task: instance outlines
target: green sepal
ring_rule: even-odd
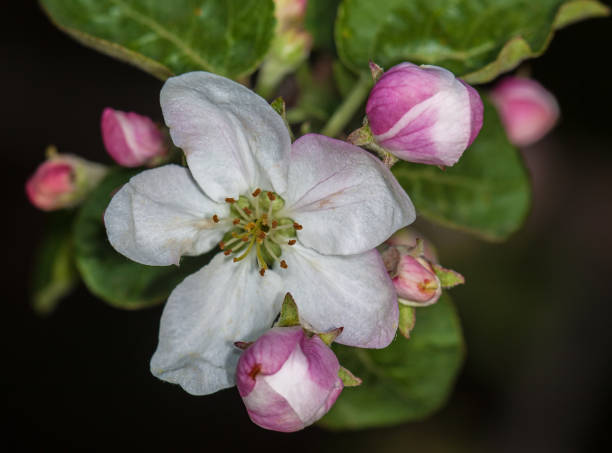
[[[290,293],[286,293],[282,306],[280,316],[276,326],[281,327],[288,327],[301,325],[299,318],[298,308],[296,303],[294,299]]]
[[[341,365],[338,374],[338,375],[343,382],[344,387],[354,387],[358,386],[362,384],[362,379],[354,375],[351,371]]]
[[[317,333],[317,335],[326,345],[331,346],[331,345],[335,340],[342,332],[343,331],[343,327],[339,327],[330,331],[322,333]]]
[[[416,322],[416,311],[415,307],[410,306],[400,303],[399,304],[399,321],[398,330],[406,339],[410,339],[410,334],[415,326]]]
[[[362,127],[354,131],[348,136],[347,141],[352,144],[358,146],[363,146],[368,145],[374,142],[374,138],[366,118]]]
[[[465,283],[465,279],[462,275],[457,272],[453,270],[444,268],[438,264],[433,264],[432,266],[434,271],[436,275],[440,281],[441,286],[446,289]]]
[[[280,115],[290,135],[291,141],[295,141],[295,137],[288,122],[286,114],[286,103],[282,97],[278,97],[270,104],[273,109]]]

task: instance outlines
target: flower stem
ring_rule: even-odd
[[[333,137],[338,135],[353,117],[356,111],[363,103],[369,92],[373,82],[369,74],[363,74],[356,83],[348,97],[343,102],[328,121],[321,133],[328,136]]]

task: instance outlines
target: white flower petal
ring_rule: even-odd
[[[186,168],[175,165],[168,165],[154,169],[145,171],[135,176],[116,193],[106,210],[104,218],[109,241],[116,250],[134,261],[149,265],[162,265],[179,264],[181,256],[202,254],[212,249],[221,239],[228,225],[216,224],[211,219],[215,213],[221,218],[229,213],[228,204],[218,204],[209,199],[200,189]]]
[[[385,347],[393,340],[398,324],[398,306],[396,293],[379,254],[375,249],[362,254],[347,256],[334,256],[322,255],[297,243],[292,248],[292,253],[286,248],[283,255],[289,267],[278,271],[283,279],[283,287],[292,294],[298,306],[300,318],[310,324],[318,331],[326,331],[340,327],[345,328],[337,340],[340,343],[358,347],[381,348]]]
[[[361,253],[376,247],[399,229],[413,222],[415,218],[414,206],[391,172],[377,159],[359,148],[347,143],[311,133],[300,138],[292,145],[288,190],[284,195],[287,204],[286,213],[304,227],[297,235],[303,244],[325,254],[350,254]]]
[[[214,200],[221,202],[227,197],[236,197],[258,187],[281,192],[285,190],[287,179],[287,163],[291,144],[289,134],[283,121],[265,100],[247,88],[226,78],[204,72],[190,72],[167,80],[161,91],[161,104],[165,121],[175,144],[185,152],[188,164],[194,176],[206,194]]]
[[[220,253],[204,268],[188,277],[172,291],[161,318],[158,347],[151,361],[151,372],[160,379],[179,384],[190,394],[199,395],[209,394],[234,385],[235,372],[240,352],[233,344],[237,341],[254,341],[269,328],[280,310],[281,300],[278,296],[280,288],[280,278],[270,271],[263,278],[259,275],[254,254],[238,264]]]

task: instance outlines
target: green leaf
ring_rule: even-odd
[[[35,262],[32,286],[31,301],[34,311],[43,316],[51,313],[63,297],[70,293],[77,284],[79,279],[77,270],[75,266],[73,252],[71,236],[71,226],[74,216],[74,211],[58,211],[50,215],[46,227],[44,238],[38,249]]]
[[[387,68],[402,61],[443,66],[471,83],[483,83],[491,80],[501,73],[511,70],[525,59],[538,56],[544,52],[552,37],[554,29],[575,21],[606,14],[606,7],[594,1],[540,0],[391,0],[344,0],[340,7],[335,30],[335,36],[338,52],[343,61],[354,70],[360,72],[367,71],[368,61],[372,60]],[[571,4],[567,9],[561,8],[565,4]]]
[[[183,258],[179,267],[175,266],[146,266],[132,261],[116,252],[108,241],[103,220],[104,212],[114,193],[137,172],[133,170],[116,169],[108,175],[90,196],[78,212],[74,226],[74,247],[77,266],[86,285],[91,292],[113,306],[124,309],[138,309],[162,303],[174,288],[187,276],[203,267],[211,259],[215,252],[192,258]]]
[[[330,51],[334,50],[333,30],[339,4],[341,0],[308,0],[305,22],[305,28],[313,37],[313,49],[322,49]]]
[[[370,427],[391,425],[424,418],[439,408],[447,400],[463,360],[464,348],[459,320],[448,296],[444,295],[435,305],[417,310],[418,320],[409,341],[399,335],[390,346],[382,350],[352,348],[344,346],[333,345],[340,362],[364,381],[359,387],[344,389],[336,403],[320,423],[324,426],[335,429],[358,429]]]
[[[495,108],[484,98],[484,121],[482,130],[472,145],[464,154],[456,165],[442,170],[434,166],[416,164],[400,161],[392,169],[397,179],[411,197],[419,214],[434,222],[453,228],[473,233],[487,240],[496,241],[503,240],[522,226],[530,205],[530,186],[527,173],[519,153],[508,141]]]
[[[235,79],[253,72],[267,52],[273,36],[275,25],[273,0],[177,0],[167,1],[145,0],[40,0],[42,7],[55,25],[81,43],[120,60],[126,61],[163,80],[172,75],[191,71],[204,70]]]

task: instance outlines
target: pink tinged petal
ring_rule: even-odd
[[[418,66],[407,62],[395,66],[383,74],[370,93],[366,107],[366,113],[370,122],[370,127],[374,135],[381,135],[393,127],[407,111],[434,95],[437,87],[437,75],[423,70]]]
[[[75,190],[73,180],[74,178],[72,165],[65,162],[51,160],[43,163],[39,166],[34,174],[30,177],[26,183],[26,193],[31,203],[38,208],[42,210],[49,211],[66,207],[71,194]]]
[[[434,303],[439,297],[441,293],[441,286],[437,277],[433,271],[425,267],[420,261],[409,255],[403,255],[398,262],[397,275],[392,280],[399,297],[413,302],[424,303],[429,302],[429,304]]]
[[[296,412],[291,407],[289,403],[283,396],[279,394],[264,380],[260,380],[257,384],[257,389],[248,396],[243,398],[248,413],[250,418],[254,423],[263,428],[281,432],[294,432],[303,429],[305,425]]]
[[[190,72],[167,80],[161,91],[161,104],[165,120],[175,145],[183,149],[194,177],[207,195],[214,200],[221,202],[227,197],[235,198],[256,188],[271,189],[278,193],[285,191],[287,180],[288,158],[291,144],[288,132],[282,119],[269,105],[266,101],[247,88],[226,78],[204,72]]]
[[[376,142],[403,160],[420,163],[450,166],[457,162],[464,151],[475,138],[482,125],[482,104],[476,91],[444,69],[436,66],[417,66],[406,63],[393,68],[383,75],[372,91],[366,109],[368,117]]]
[[[469,97],[471,116],[471,128],[470,137],[468,142],[468,146],[471,145],[481,130],[483,123],[483,116],[484,108],[482,100],[477,91],[463,80],[459,79],[459,82],[463,84],[468,91]]]
[[[283,365],[299,343],[303,336],[303,329],[299,326],[295,327],[283,328],[276,328],[269,331],[263,335],[243,353],[237,368],[237,385],[240,395],[243,397],[247,396],[253,389],[255,382],[255,377],[260,373],[267,375],[276,373]]]
[[[169,297],[161,319],[158,347],[151,360],[151,372],[160,379],[181,385],[184,390],[193,395],[206,395],[234,385],[236,368],[241,351],[233,345],[237,341],[254,341],[270,327],[280,309],[280,302],[275,296],[279,292],[280,282],[278,276],[268,272],[263,279],[258,272],[258,268],[253,256],[238,263],[232,262],[232,258],[218,253],[208,265],[179,284]]]
[[[154,158],[165,154],[166,149],[163,136],[154,122],[149,118],[133,112],[126,112],[105,108],[102,115],[101,122],[102,138],[108,152],[117,163],[126,167],[135,167],[143,165]]]
[[[517,77],[506,77],[499,82],[491,92],[490,97],[499,112],[509,138],[512,143],[519,146],[526,146],[534,143],[540,139],[552,129],[558,120],[560,113],[558,104],[554,96],[535,80]]]
[[[405,228],[398,231],[386,241],[386,244],[392,246],[402,246],[411,248],[416,247],[417,239],[421,239],[423,241],[424,253],[424,257],[433,263],[437,263],[438,261],[436,250],[432,243],[421,234],[412,228]]]
[[[359,148],[344,142],[313,133],[302,137],[293,143],[289,173],[289,187],[284,195],[287,205],[286,214],[304,227],[298,233],[299,240],[305,245],[325,254],[351,254],[360,253],[374,248],[400,228],[414,221],[415,211],[412,202],[387,168],[377,159]]]
[[[110,244],[119,252],[134,261],[149,265],[162,265],[179,264],[181,256],[202,254],[212,249],[221,239],[228,226],[222,222],[216,223],[211,219],[215,214],[221,219],[229,214],[228,204],[216,204],[204,194],[192,178],[188,170],[176,165],[168,165],[154,169],[145,171],[135,176],[117,192],[111,201],[105,213],[104,219]]]
[[[304,247],[299,242],[292,247],[285,250],[283,254],[288,265],[287,269],[278,270],[283,279],[283,290],[291,292],[299,308],[300,318],[310,324],[318,331],[327,331],[340,327],[345,328],[336,341],[351,346],[375,348],[384,348],[393,340],[397,327],[399,314],[395,289],[378,252],[373,250],[361,254],[345,256],[322,255],[311,249]]]

